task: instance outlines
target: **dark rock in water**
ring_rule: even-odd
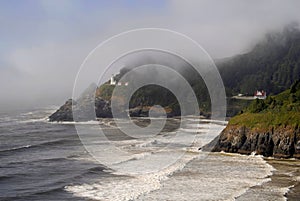
[[[243,126],[229,125],[223,130],[221,134],[210,143],[202,148],[203,150],[217,152],[222,151],[234,153],[246,154],[250,154],[253,152],[265,156],[271,156],[279,158],[300,158],[300,129],[289,126],[276,128],[277,129],[272,128],[264,130],[260,129],[249,129]]]
[[[96,85],[92,84],[85,91],[79,98],[76,102],[71,99],[70,99],[54,113],[49,117],[49,121],[85,121],[94,120],[97,118],[108,118],[112,117],[110,105],[109,101],[104,100],[99,97],[95,97],[94,94]]]
[[[95,107],[96,117],[99,118],[112,118],[112,116],[111,107],[109,102],[98,97],[96,97],[95,100]]]
[[[54,121],[82,121],[95,120],[95,118],[111,118],[112,116],[111,110],[109,102],[104,100],[100,98],[95,98],[95,99],[94,103],[91,98],[88,98],[84,99],[80,99],[80,100],[76,102],[71,99],[70,99],[54,113],[50,116],[49,117],[49,121],[53,122]],[[73,111],[74,110],[74,115],[75,113],[76,117],[77,118],[73,118]],[[73,103],[73,110],[72,107],[72,101]]]
[[[50,121],[85,121],[94,120],[97,118],[113,118],[110,102],[103,99],[99,97],[95,97],[90,95],[86,95],[81,97],[75,102],[73,100],[73,111],[72,108],[72,99],[69,100],[62,106],[53,114],[49,118]],[[139,106],[129,110],[129,115],[132,117],[148,117],[149,115],[150,106]],[[152,115],[158,117],[163,115],[160,110],[152,110]],[[128,115],[124,108],[121,108],[118,115],[120,115],[119,117],[127,116]],[[166,111],[167,117],[172,117],[178,114],[171,111]],[[73,113],[76,114],[73,119]],[[95,100],[93,102],[93,97]]]
[[[149,110],[143,109],[143,107],[136,107],[129,110],[129,112],[130,116],[133,117],[147,117],[149,113]]]
[[[180,110],[179,112],[166,109],[160,108],[153,106],[155,107],[149,106],[140,106],[132,108],[129,111],[129,115],[132,117],[147,117],[149,116],[149,112],[152,107],[152,110],[151,115],[154,117],[160,117],[164,115],[165,113],[168,118],[170,117],[179,116],[180,116]],[[165,111],[162,111],[163,110]]]
[[[77,103],[70,99],[54,113],[50,116],[49,117],[49,121],[53,122],[54,121],[73,121],[72,106],[72,101],[74,105],[75,104]]]

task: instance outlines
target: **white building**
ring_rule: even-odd
[[[121,83],[123,82],[118,82],[115,80],[115,76],[113,74],[112,77],[110,79],[110,85],[124,86],[128,86],[129,82]]]
[[[110,85],[116,85],[116,82],[113,74],[110,80]]]
[[[255,98],[262,99],[266,99],[266,92],[264,90],[260,91],[257,90],[254,94],[254,98],[257,99]]]

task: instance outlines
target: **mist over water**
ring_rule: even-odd
[[[124,4],[124,8],[113,3],[102,6],[100,2],[93,3],[89,9],[94,8],[88,11],[89,15],[82,17],[78,24],[74,24],[74,19],[86,13],[88,8],[80,2],[72,3],[65,1],[63,10],[56,5],[47,1],[37,2],[37,9],[33,9],[28,5],[21,11],[18,6],[10,6],[2,1],[1,12],[5,20],[0,22],[3,28],[0,34],[2,45],[0,51],[0,89],[1,95],[0,110],[7,110],[19,108],[32,108],[38,106],[53,105],[60,105],[71,96],[73,86],[78,69],[89,52],[101,42],[115,34],[131,29],[143,27],[159,27],[171,29],[186,34],[201,44],[213,58],[222,58],[246,52],[252,48],[267,32],[281,30],[286,25],[292,22],[299,22],[300,18],[298,1],[275,1],[243,2],[233,0],[225,2],[211,1],[195,1],[191,2],[173,1],[162,1],[128,6]],[[35,15],[40,16],[39,18],[29,17]]]

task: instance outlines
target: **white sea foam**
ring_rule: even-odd
[[[164,181],[162,186],[158,191],[154,191],[150,193],[139,197],[137,200],[182,200],[233,200],[252,186],[259,185],[269,180],[267,176],[272,174],[272,167],[267,164],[261,157],[234,155],[212,154],[205,159],[199,155],[199,158],[190,163],[180,172],[174,175],[168,180]]]
[[[89,121],[81,122],[69,121],[65,121],[51,122],[48,123],[52,124],[61,124],[72,125],[76,124],[81,125],[99,125],[100,123],[100,122],[95,120],[91,120]]]
[[[110,165],[114,166],[118,165],[122,165],[122,163],[124,163],[128,162],[132,160],[140,160],[145,158],[146,157],[151,155],[153,153],[149,152],[145,152],[143,153],[133,154],[128,156],[128,157],[121,161],[118,161]],[[115,172],[115,174],[118,174],[118,172]]]
[[[133,145],[136,147],[142,148],[145,147],[153,147],[151,146],[156,145],[160,142],[156,139],[150,139],[152,140],[148,140],[148,141]]]
[[[105,178],[98,182],[93,184],[86,184],[71,186],[67,186],[66,190],[73,193],[76,196],[83,197],[88,199],[105,200],[132,200],[136,199],[140,196],[159,189],[164,181],[165,181],[175,172],[180,170],[189,162],[198,156],[198,147],[191,147],[191,143],[195,143],[195,136],[181,130],[179,133],[174,132],[161,135],[146,139],[137,139],[114,142],[116,146],[128,152],[132,151],[136,153],[124,158],[123,160],[117,160],[116,164],[111,164],[111,168],[115,170],[114,174],[119,175],[125,172],[134,172],[135,174],[129,177]],[[146,169],[153,170],[159,170],[147,173],[139,174],[137,173],[142,172]],[[216,136],[210,136],[211,141]],[[161,148],[160,145],[166,145]],[[216,128],[221,126],[215,125]],[[170,165],[167,161],[169,160],[170,160]]]
[[[195,158],[195,155],[190,155],[182,158],[172,165],[164,169],[159,172],[155,173],[144,174],[131,177],[112,178],[104,179],[100,182],[92,184],[86,184],[74,186],[69,186],[65,187],[66,190],[73,193],[76,196],[82,197],[90,199],[103,200],[113,200],[118,201],[133,200],[137,199],[140,195],[146,194],[152,191],[160,189],[163,181],[167,180],[170,175],[177,171],[181,170],[185,165],[188,162]]]
[[[66,186],[65,190],[72,193],[76,196],[94,200],[182,200],[233,200],[240,195],[244,193],[252,186],[258,185],[270,180],[266,177],[272,174],[273,167],[267,164],[261,156],[243,156],[235,154],[211,154],[207,156],[208,153],[198,151],[199,147],[211,141],[225,126],[216,124],[200,124],[204,127],[210,127],[210,132],[205,135],[201,134],[194,135],[181,129],[174,139],[175,133],[163,135],[159,135],[148,139],[141,139],[127,140],[115,142],[116,146],[134,154],[112,165],[113,173],[117,176],[101,178],[98,182]],[[153,169],[157,168],[158,171],[140,174],[127,174],[125,177],[121,175],[125,172],[134,172],[138,173],[145,168],[151,169],[151,164]],[[174,160],[175,161],[167,166],[161,164],[167,160]],[[199,124],[193,124],[192,129],[197,128]],[[160,145],[167,145],[161,149]]]
[[[192,122],[210,123],[223,124],[225,125],[229,122],[227,121],[218,120],[212,119],[207,119],[191,118],[186,118],[184,119]]]
[[[23,120],[18,121],[18,123],[28,123],[43,122],[48,122],[48,119],[46,118],[39,118],[35,119],[31,119]]]
[[[118,201],[133,200],[221,200],[233,200],[237,197],[245,192],[249,187],[258,185],[269,180],[265,177],[271,173],[271,170],[260,157],[234,156],[216,155],[214,154],[206,160],[196,161],[184,168],[186,163],[196,156],[190,156],[167,168],[155,174],[149,174],[132,177],[108,177],[102,178],[99,182],[91,184],[85,184],[65,187],[66,191],[71,192],[76,196],[82,197],[87,199],[100,200],[114,200]],[[283,193],[288,191],[281,189]],[[183,168],[182,172],[177,172],[182,169]],[[175,172],[176,174],[172,176]]]
[[[296,181],[300,182],[300,176],[298,176],[296,177],[292,178]]]
[[[203,129],[207,129],[211,127],[211,124],[205,124],[201,123],[197,124],[193,123],[189,123],[185,125],[187,126],[185,127],[190,128],[194,128]]]

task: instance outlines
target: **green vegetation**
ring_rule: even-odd
[[[132,96],[130,100],[129,105],[130,108],[134,108],[140,106],[150,106],[159,105],[165,108],[165,109],[173,111],[175,114],[180,115],[180,107],[178,102],[175,96],[167,89],[163,87],[156,85],[149,85],[142,87],[135,92]],[[112,94],[115,86],[107,84],[106,84],[99,86],[96,92],[96,96],[98,96],[104,99],[105,100],[111,100]],[[119,100],[122,101],[123,97],[118,97]]]
[[[275,96],[270,96],[263,100],[256,99],[243,111],[238,115],[232,118],[229,123],[232,125],[238,125],[245,126],[249,128],[266,128],[284,126],[288,125],[297,128],[300,126],[300,81],[296,81],[289,89]]]
[[[232,95],[240,93],[252,95],[256,90],[265,90],[269,94],[277,94],[287,89],[293,83],[300,78],[300,31],[294,27],[286,27],[282,33],[270,33],[248,53],[236,56],[232,58],[226,59],[226,61],[218,62],[217,66],[218,66],[225,85],[227,89]]]
[[[105,100],[109,101],[111,98],[114,88],[114,86],[112,85],[108,85],[110,84],[106,83],[97,88],[96,92],[96,96],[98,96]]]

